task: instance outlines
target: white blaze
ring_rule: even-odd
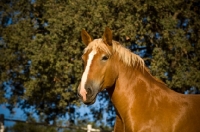
[[[96,50],[92,50],[91,53],[90,53],[88,58],[86,67],[81,79],[80,94],[82,95],[83,99],[84,102],[86,99],[86,95],[87,93],[84,87],[87,80],[87,78],[91,64],[95,54],[96,54]]]

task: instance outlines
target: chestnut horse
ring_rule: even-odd
[[[89,105],[94,103],[97,95],[101,91],[105,89],[107,90],[117,113],[114,131],[119,132],[200,132],[200,95],[186,95],[175,92],[169,89],[165,84],[154,77],[150,74],[144,64],[144,61],[137,55],[128,50],[112,39],[112,33],[110,29],[106,28],[102,39],[93,39],[84,29],[81,34],[82,40],[87,47],[85,49],[82,58],[84,62],[84,70],[78,90],[78,95],[84,103]]]

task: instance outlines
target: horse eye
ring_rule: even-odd
[[[104,56],[103,55],[102,60],[108,60],[109,57],[108,56]]]

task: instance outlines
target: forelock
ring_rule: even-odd
[[[90,50],[98,50],[96,51],[100,50],[104,52],[109,55],[111,55],[111,52],[103,41],[102,39],[96,39],[94,40],[90,43],[89,44],[85,49],[84,52],[85,53]]]

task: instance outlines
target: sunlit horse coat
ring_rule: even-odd
[[[117,114],[116,117],[116,121],[114,131],[119,132],[200,132],[200,95],[185,95],[177,93],[169,89],[163,82],[159,81],[152,76],[145,67],[142,59],[125,48],[121,46],[118,42],[112,40],[112,34],[110,29],[106,28],[102,39],[92,39],[88,33],[84,29],[82,32],[82,40],[87,46],[82,57],[85,67],[81,82],[78,88],[78,93],[80,97],[85,104],[90,104],[94,103],[98,93],[104,89],[108,91],[110,98],[116,109]]]

